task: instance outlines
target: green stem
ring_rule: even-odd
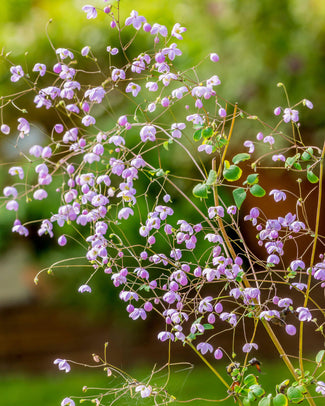
[[[320,162],[319,186],[316,216],[315,230],[312,251],[311,255],[309,269],[310,267],[310,272],[308,278],[306,293],[304,303],[304,307],[307,307],[310,291],[312,278],[312,274],[311,270],[314,264],[315,257],[318,237],[319,229],[320,218],[322,198],[323,169],[324,169],[325,145],[324,141]],[[302,375],[304,376],[303,353],[303,332],[304,322],[301,320],[299,328],[299,363]]]
[[[210,369],[218,378],[227,388],[228,389],[229,389],[229,385],[228,384],[223,378],[216,370],[207,360],[195,347],[191,342],[187,341],[187,343],[192,349],[201,359]]]

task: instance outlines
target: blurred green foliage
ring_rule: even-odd
[[[273,108],[278,105],[286,106],[283,91],[275,86],[280,81],[286,85],[292,104],[306,97],[314,102],[316,109],[302,113],[303,125],[319,137],[323,137],[322,127],[325,121],[325,116],[319,113],[325,102],[325,76],[323,72],[325,59],[325,6],[323,0],[180,0],[140,1],[120,0],[121,20],[125,18],[134,8],[151,23],[156,22],[172,27],[175,21],[188,28],[181,46],[183,53],[182,68],[196,65],[211,52],[217,52],[220,57],[220,64],[202,64],[202,79],[211,74],[218,74],[223,82],[217,91],[233,103],[237,100],[241,107],[252,114],[272,118]],[[66,47],[78,52],[84,45],[90,45],[94,53],[102,63],[103,69],[108,63],[106,45],[118,46],[114,43],[103,12],[94,20],[87,20],[80,7],[88,3],[102,7],[107,4],[100,0],[7,0],[0,2],[0,45],[7,52],[12,52],[11,58],[14,62],[30,69],[36,61],[54,65],[55,55],[46,33],[48,20],[48,35],[55,48]],[[48,238],[42,245],[38,239],[34,246],[40,262],[49,264],[64,257],[64,250],[59,253]],[[8,248],[10,229],[14,215],[0,210],[0,250]],[[9,66],[0,59],[0,95],[19,90],[20,84],[11,85],[9,78]],[[55,117],[44,115],[43,110],[31,109],[31,120],[46,133],[55,122]],[[25,218],[39,219],[47,215],[43,210],[43,204],[34,204],[23,207]],[[0,143],[2,160],[7,162],[8,150],[15,143],[2,136]],[[68,293],[75,281],[75,273],[71,272],[67,283],[62,288],[61,294],[69,302],[71,297]],[[94,302],[99,306],[111,300],[111,296],[104,292],[103,283],[99,282],[102,293]],[[0,173],[0,184],[6,184],[9,179],[6,165]],[[170,165],[177,165],[185,170],[186,162],[170,160]],[[184,216],[190,211],[190,207],[181,207]],[[14,118],[6,117],[6,123],[13,125]],[[144,36],[140,36],[137,43],[144,41]],[[121,102],[116,107],[117,113],[121,106]],[[245,131],[255,132],[246,127]]]

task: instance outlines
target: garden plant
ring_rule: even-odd
[[[28,238],[31,221],[20,214],[21,207],[41,201],[45,208],[55,201],[56,209],[38,222],[38,236],[55,238],[59,247],[76,244],[82,247],[89,272],[87,280],[80,280],[79,294],[92,295],[92,285],[99,273],[107,273],[107,284],[114,284],[132,322],[143,323],[150,316],[160,320],[161,329],[156,338],[170,349],[180,343],[201,360],[224,386],[224,392],[216,394],[215,402],[230,399],[239,405],[280,406],[305,402],[310,405],[324,404],[325,389],[323,364],[325,353],[324,348],[306,348],[303,337],[307,330],[324,339],[324,297],[325,275],[324,240],[320,228],[325,145],[306,145],[299,118],[301,110],[314,108],[307,98],[291,104],[284,85],[277,84],[283,95],[283,106],[272,106],[272,126],[219,95],[218,54],[212,49],[198,66],[183,66],[181,42],[187,29],[177,22],[172,28],[149,22],[133,9],[125,20],[120,17],[120,3],[104,4],[102,10],[89,4],[82,8],[86,19],[95,19],[100,12],[106,14],[109,28],[115,37],[107,47],[107,61],[99,60],[87,44],[79,51],[54,46],[49,38],[53,59],[51,67],[38,60],[31,66],[17,65],[5,50],[0,56],[7,64],[13,86],[24,84],[24,88],[0,98],[1,132],[3,137],[15,136],[17,145],[26,137],[33,137],[34,125],[24,104],[30,98],[36,108],[57,120],[51,132],[42,131],[43,142],[23,151],[19,163],[8,166],[8,177],[12,182],[3,186],[2,203],[13,217],[12,231]],[[63,398],[61,406],[92,402],[97,405],[112,404],[125,396],[159,405],[179,401],[167,388],[173,362],[170,357],[164,367],[154,369],[147,381],[140,381],[109,363],[107,343],[103,355],[93,355],[92,367],[102,368],[108,374],[108,382],[118,375],[122,380],[121,386],[96,389],[83,388],[83,393]],[[264,344],[257,339],[260,329],[269,336],[279,357],[287,366],[287,376],[281,377],[272,393],[267,393],[260,381],[261,362],[258,355]],[[83,259],[68,257],[39,272],[34,283],[41,283],[43,273],[66,272]],[[61,371],[69,372],[79,362],[58,358],[54,362]],[[10,128],[6,120],[7,109],[17,111],[18,128]],[[165,385],[155,385],[154,378],[163,369],[166,374]],[[248,122],[244,136],[236,131],[237,122]],[[265,175],[278,179],[277,187],[270,190]],[[225,333],[233,337],[226,346],[218,344]],[[292,341],[292,354],[284,349],[282,339]],[[212,75],[202,78],[199,70],[204,66]],[[227,360],[227,368],[220,367],[221,359]],[[122,105],[123,112],[116,114],[117,104]],[[311,213],[308,207],[312,201],[315,208]]]

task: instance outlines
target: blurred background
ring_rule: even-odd
[[[11,228],[15,215],[0,208],[0,392],[8,405],[20,405],[23,399],[25,406],[42,404],[46,406],[57,405],[62,398],[70,393],[79,393],[85,379],[99,386],[104,385],[105,377],[88,374],[86,378],[76,375],[64,378],[53,365],[54,358],[65,358],[91,363],[91,353],[103,353],[104,341],[109,341],[111,362],[123,368],[135,368],[136,373],[145,374],[144,366],[166,361],[168,347],[154,342],[159,328],[154,321],[131,323],[117,298],[117,294],[104,276],[97,277],[93,295],[80,295],[76,293],[84,272],[75,268],[42,278],[36,287],[32,281],[38,271],[65,257],[68,253],[79,257],[83,252],[58,249],[52,239],[37,238],[37,228],[31,231],[32,237],[27,240],[11,235]],[[181,45],[184,65],[191,66],[198,63],[211,52],[218,52],[221,63],[202,66],[202,78],[217,73],[221,79],[220,94],[233,103],[237,101],[244,110],[271,122],[274,107],[285,104],[284,92],[276,86],[279,81],[285,83],[292,105],[304,98],[311,100],[316,108],[301,113],[303,132],[312,141],[319,145],[324,137],[325,73],[325,2],[321,0],[185,0],[136,1],[120,0],[122,20],[134,8],[151,23],[156,22],[172,27],[175,21],[188,28]],[[10,59],[17,64],[33,66],[35,62],[53,63],[54,57],[45,32],[47,22],[52,19],[47,31],[55,47],[65,47],[77,50],[89,44],[99,60],[107,58],[106,46],[111,43],[107,22],[100,13],[96,20],[87,20],[80,8],[89,2],[77,0],[6,0],[0,2],[0,47],[11,53]],[[15,160],[14,141],[2,135],[0,139],[0,185],[6,185],[9,180],[5,163]],[[8,65],[0,58],[0,96],[13,92]],[[43,110],[31,109],[31,121],[46,132],[56,122],[43,115]],[[196,375],[185,371],[175,386],[189,397],[188,387],[195,389]],[[35,219],[44,217],[42,205],[33,204],[24,206],[22,217]],[[15,122],[16,116],[6,116],[7,125]],[[93,5],[103,6],[104,1],[88,1]],[[179,347],[178,359],[187,358]],[[256,131],[243,127],[246,135]],[[208,377],[203,379],[210,388],[212,384]],[[265,357],[273,355],[268,350]],[[274,369],[282,368],[275,364]],[[36,138],[42,135],[35,133]]]

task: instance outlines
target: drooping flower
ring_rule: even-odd
[[[284,201],[286,200],[286,196],[285,192],[275,189],[274,189],[270,191],[269,195],[271,196],[273,195],[275,202],[278,202],[282,200]]]
[[[87,19],[92,19],[97,17],[97,12],[96,8],[90,5],[86,5],[82,7],[82,9],[86,14],[87,12]]]
[[[68,362],[64,359],[56,359],[53,363],[56,365],[58,365],[59,370],[65,371],[66,373],[70,372],[71,368]]]
[[[244,345],[242,349],[243,352],[246,353],[250,352],[253,348],[257,350],[258,349],[258,345],[255,343],[248,343],[244,344]]]
[[[132,93],[133,96],[136,97],[140,91],[141,90],[141,86],[133,82],[130,82],[125,89],[126,93]]]
[[[196,348],[197,348],[197,350],[201,352],[202,355],[204,355],[208,352],[213,352],[213,348],[211,344],[204,342],[202,342],[198,344]]]
[[[78,292],[80,293],[84,293],[86,292],[91,293],[92,291],[91,287],[89,285],[85,284],[83,285],[82,285],[78,288]]]

